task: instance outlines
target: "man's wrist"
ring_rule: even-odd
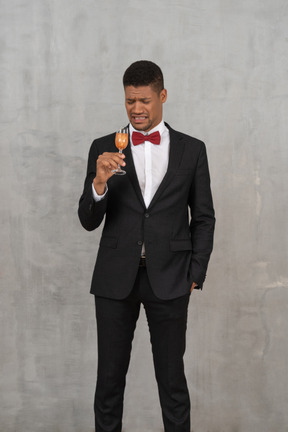
[[[95,202],[99,202],[99,201],[103,200],[108,190],[107,184],[105,184],[105,188],[103,193],[102,194],[98,194],[94,186],[94,183],[92,183],[91,187],[93,198]]]
[[[95,177],[93,181],[93,186],[97,194],[98,195],[100,196],[104,194],[106,189],[106,183],[102,183],[97,181]]]

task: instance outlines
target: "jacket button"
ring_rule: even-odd
[[[150,217],[149,213],[145,213],[145,218],[149,218]]]
[[[143,243],[143,242],[139,240],[137,243],[137,244],[141,246]]]

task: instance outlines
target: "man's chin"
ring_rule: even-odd
[[[151,125],[146,123],[147,124],[143,123],[136,123],[132,121],[131,122],[131,123],[134,129],[137,129],[135,130],[145,132],[150,130],[151,129]]]

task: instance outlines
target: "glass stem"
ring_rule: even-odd
[[[118,164],[118,171],[122,170],[121,169],[120,164]],[[122,154],[122,149],[119,149],[119,153]]]

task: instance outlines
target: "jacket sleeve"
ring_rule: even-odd
[[[78,214],[80,221],[82,225],[86,230],[91,231],[97,228],[101,223],[103,219],[106,212],[108,196],[108,191],[103,199],[97,202],[93,199],[92,186],[93,180],[96,175],[96,163],[99,153],[97,149],[96,142],[94,141],[91,146],[89,153],[86,177],[84,185],[84,189],[79,201]]]
[[[202,288],[206,275],[209,260],[213,247],[213,241],[215,222],[213,203],[210,185],[210,177],[205,145],[203,144],[200,150],[195,174],[190,191],[190,200],[189,204],[191,213],[191,217],[190,228],[192,244],[192,255],[190,272],[191,280],[198,284],[198,288]]]

